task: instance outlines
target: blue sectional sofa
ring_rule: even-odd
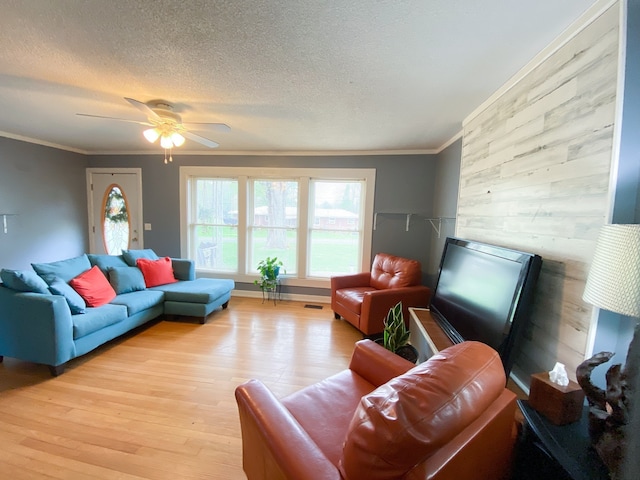
[[[152,250],[129,250],[118,256],[89,254],[53,263],[32,264],[34,270],[1,270],[0,278],[0,363],[5,356],[48,365],[54,377],[63,372],[66,362],[86,353],[142,324],[163,314],[199,317],[202,324],[211,312],[219,307],[226,308],[235,285],[233,280],[204,278],[196,279],[194,261],[182,259],[171,259],[173,275],[177,281],[148,288],[136,262],[138,258],[159,259]],[[94,266],[98,266],[117,294],[109,303],[93,308],[86,306],[83,299],[68,283]]]

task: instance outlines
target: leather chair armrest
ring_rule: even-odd
[[[257,380],[250,380],[236,388],[235,394],[239,410],[242,433],[243,455],[243,466],[249,480],[278,478],[295,480],[333,479],[337,480],[341,478],[337,467],[332,464],[291,414],[264,384]]]
[[[430,298],[431,291],[428,287],[420,285],[416,286],[395,288],[384,289],[366,292],[364,301],[366,301],[366,297],[369,296],[371,302],[382,301],[383,298],[388,297],[399,298],[396,302],[401,300],[402,298],[417,297],[423,305],[419,306],[427,306]],[[408,305],[411,306],[417,306],[419,305]]]
[[[338,276],[331,277],[331,291],[333,292],[342,288],[361,287],[370,285],[370,272],[363,272],[358,274]]]
[[[440,449],[426,461],[420,464],[406,475],[407,480],[421,480],[427,478],[434,480],[463,479],[471,478],[481,480],[507,480],[511,478],[514,448],[516,440],[514,433],[515,423],[516,396],[512,391],[505,389],[498,399],[489,407],[485,413]]]
[[[401,357],[370,340],[362,340],[357,342],[350,362],[349,369],[377,387],[406,372],[415,366],[414,364]]]
[[[408,326],[409,318],[408,307],[428,307],[431,294],[431,291],[427,286],[418,286],[395,288],[366,292],[363,297],[363,301],[361,309],[360,322],[359,329],[366,335],[372,335],[382,332],[384,327],[383,323],[390,308],[400,301],[403,301],[403,312],[405,320]]]

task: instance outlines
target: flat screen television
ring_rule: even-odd
[[[464,239],[447,237],[440,263],[437,283],[430,304],[431,314],[454,344],[467,340],[476,340],[487,344],[499,352],[508,377],[512,366],[516,347],[524,326],[529,319],[534,290],[543,259],[537,255]]]

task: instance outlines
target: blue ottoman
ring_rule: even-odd
[[[174,283],[151,288],[165,293],[164,311],[165,314],[200,317],[200,322],[204,324],[208,315],[218,307],[227,308],[231,296],[231,292],[235,287],[235,282],[230,279],[199,278],[194,280],[185,281],[181,281]]]

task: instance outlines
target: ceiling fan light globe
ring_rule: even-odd
[[[173,144],[172,140],[170,136],[165,136],[163,135],[160,139],[160,144],[162,148],[167,149],[173,148]]]
[[[151,143],[153,143],[160,137],[160,133],[157,128],[152,128],[145,130],[143,133],[144,137]]]
[[[175,147],[179,147],[183,145],[185,142],[185,137],[183,137],[180,133],[176,132],[174,132],[171,136],[171,140],[173,143]]]

